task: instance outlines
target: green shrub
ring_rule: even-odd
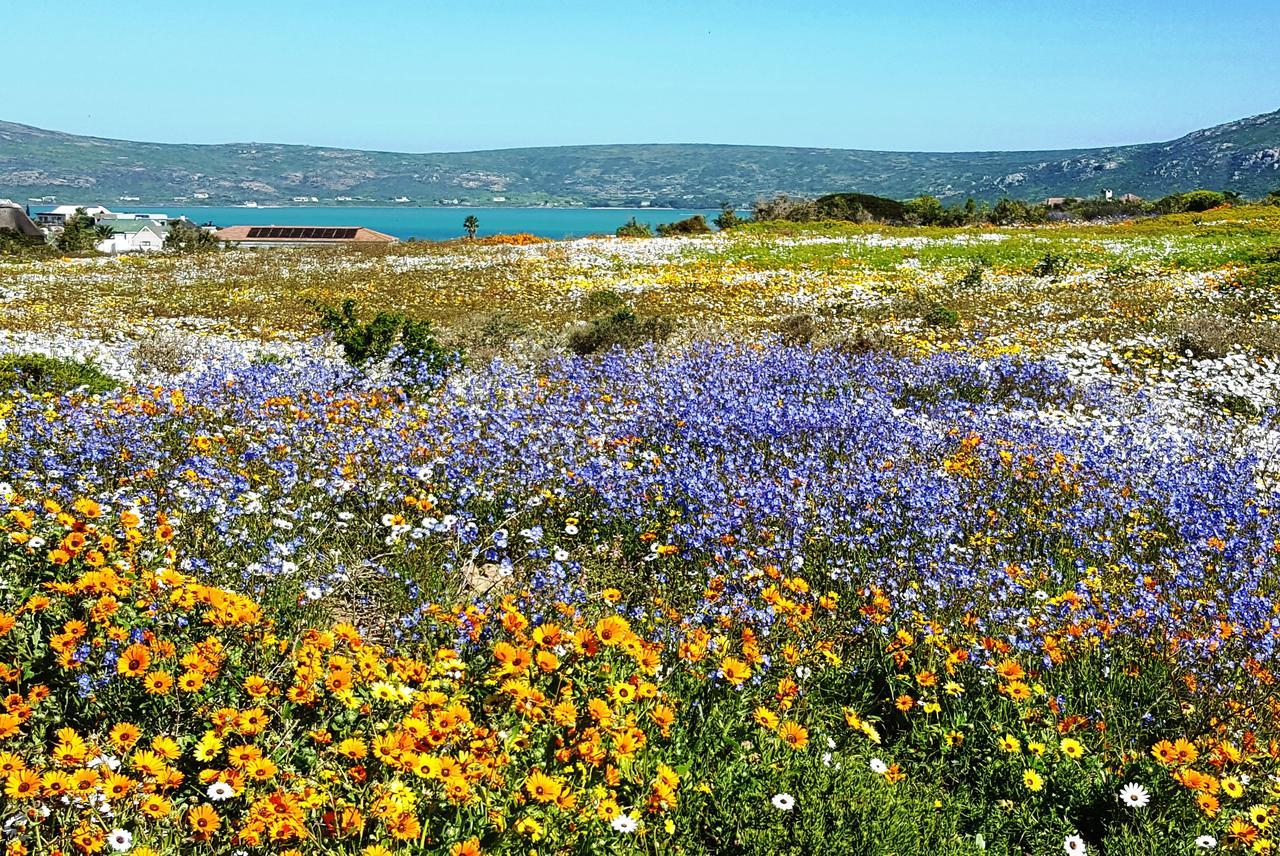
[[[668,320],[656,317],[640,319],[630,308],[624,307],[590,322],[585,328],[575,330],[569,335],[568,346],[571,351],[581,356],[607,351],[615,347],[629,348],[648,342],[661,342],[671,334],[672,326]]]
[[[1045,253],[1032,269],[1032,274],[1039,278],[1051,278],[1056,279],[1069,268],[1069,261],[1066,256],[1055,252],[1051,251]]]
[[[626,306],[626,302],[623,297],[616,292],[609,289],[594,289],[585,295],[582,308],[588,316],[597,316],[613,312]]]
[[[615,233],[617,237],[649,238],[653,236],[652,228],[647,224],[639,223],[634,215],[628,222],[618,228]]]
[[[741,225],[746,221],[738,215],[737,211],[731,206],[726,204],[722,206],[720,215],[713,220],[714,225],[721,231],[729,230]]]
[[[965,289],[974,289],[982,286],[988,263],[986,259],[980,257],[972,262],[964,275],[955,283],[958,288]]]
[[[380,312],[371,320],[363,323],[358,319],[355,299],[346,299],[339,309],[320,307],[320,324],[342,348],[347,362],[356,367],[386,359],[397,345],[402,349],[396,361],[403,363],[412,362],[432,371],[442,371],[458,360],[459,355],[445,348],[435,339],[430,321],[409,318],[398,312]]]
[[[658,235],[662,237],[675,237],[708,234],[712,231],[704,216],[699,214],[677,222],[666,224],[660,224],[657,228]]]
[[[94,220],[85,213],[82,207],[66,220],[62,230],[54,240],[54,246],[62,253],[88,254],[96,252],[97,243],[110,235],[110,231],[100,233]]]
[[[1194,213],[1206,211],[1220,206],[1228,202],[1227,197],[1224,193],[1202,189],[1183,193],[1170,194],[1156,201],[1153,205],[1154,210],[1162,214],[1166,214],[1190,212]]]
[[[933,303],[927,308],[922,316],[922,320],[930,327],[955,327],[959,321],[959,316],[956,311],[940,303]]]
[[[12,229],[0,228],[0,256],[27,259],[49,258],[56,255],[55,249],[40,237],[30,237],[21,234]]]
[[[843,220],[854,222],[868,222],[872,221],[889,224],[901,224],[907,221],[908,208],[905,204],[896,200],[860,193],[836,193],[820,197],[814,202],[820,219]]]
[[[34,354],[0,356],[0,388],[7,389],[18,388],[33,394],[59,394],[76,390],[82,390],[90,394],[104,393],[118,388],[121,383],[104,373],[91,362],[83,362]]]
[[[164,249],[181,254],[194,254],[215,251],[222,249],[223,245],[211,232],[183,221],[175,221],[170,227],[169,231],[164,240]]]

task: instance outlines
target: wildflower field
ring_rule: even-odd
[[[382,250],[236,250],[208,255],[0,262],[0,379],[0,822],[7,853],[109,853],[976,854],[1271,852],[1280,838],[1280,521],[1275,482],[1280,472],[1280,209],[1244,207],[1106,226],[959,230],[758,224],[705,238],[399,246]],[[316,325],[316,307],[347,300],[428,320],[456,358],[431,368],[399,358],[354,367]],[[620,314],[663,321],[664,335],[579,357],[565,341]]]

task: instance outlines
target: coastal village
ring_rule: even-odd
[[[0,199],[0,228],[34,241],[54,241],[73,218],[87,218],[95,230],[95,250],[108,255],[154,252],[164,248],[166,239],[174,228],[184,227],[206,231],[219,241],[245,247],[310,246],[337,244],[397,243],[398,238],[360,226],[314,226],[234,225],[220,228],[211,224],[199,225],[184,217],[162,213],[114,212],[101,205],[59,205],[47,211],[32,212],[30,208],[8,199]]]

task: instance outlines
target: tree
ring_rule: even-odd
[[[738,214],[736,210],[728,203],[722,203],[721,212],[713,221],[717,228],[723,231],[731,229],[740,225],[745,221]]]
[[[214,251],[220,249],[220,243],[209,230],[194,226],[184,220],[179,220],[172,223],[169,231],[165,238],[164,249],[183,254],[189,254]]]
[[[925,226],[942,225],[948,214],[941,201],[931,195],[923,195],[915,198],[906,203],[906,213],[908,219]]]
[[[465,219],[463,225],[464,230],[467,232],[468,239],[474,239],[479,227],[479,222],[477,217],[473,215],[468,215]]]
[[[652,228],[647,224],[640,224],[634,216],[627,223],[617,229],[615,233],[617,237],[624,237],[647,238],[652,237]]]
[[[66,219],[62,230],[55,241],[55,246],[60,252],[69,253],[85,253],[93,251],[100,240],[96,223],[92,217],[88,216],[83,208],[78,208],[75,213]]]

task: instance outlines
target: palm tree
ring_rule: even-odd
[[[467,233],[469,239],[474,239],[479,226],[479,220],[473,215],[469,215],[465,218],[463,226]]]

